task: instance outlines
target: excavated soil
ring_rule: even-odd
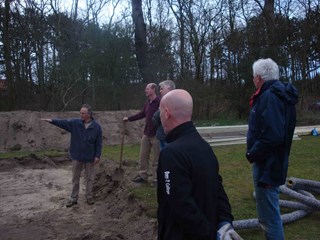
[[[96,166],[96,176],[94,188],[95,205],[87,205],[84,195],[85,181],[82,175],[79,203],[71,208],[64,207],[71,190],[71,162],[67,155],[60,157],[39,157],[35,154],[31,154],[27,157],[6,159],[0,158],[0,240],[14,239],[33,240],[51,239],[68,240],[86,240],[90,239],[97,240],[139,239],[156,239],[157,227],[156,219],[145,214],[149,211],[129,190],[141,186],[130,181],[138,169],[138,163],[133,166],[129,166],[124,158],[124,167],[125,174],[123,179],[119,182],[112,179],[114,171],[120,165],[116,162],[104,159]],[[0,154],[9,151],[32,151],[51,149],[66,150],[69,144],[69,134],[45,122],[40,121],[41,117],[48,118],[69,118],[78,117],[78,112],[58,113],[47,113],[23,111],[0,113]],[[122,117],[134,114],[134,110],[119,112],[100,112],[95,114],[97,120],[103,127],[103,144],[119,144],[122,128]],[[143,129],[143,121],[136,122],[127,124],[125,143],[138,143]]]
[[[130,182],[136,167],[124,166],[125,174],[121,182],[113,181],[112,176],[118,165],[114,161],[103,160],[96,168],[96,177],[94,187],[94,196],[96,201],[94,205],[89,205],[85,202],[84,191],[85,181],[83,175],[81,182],[80,198],[77,205],[70,208],[64,207],[71,188],[71,163],[67,156],[55,158],[44,157],[40,158],[32,155],[24,158],[0,159],[0,183],[1,187],[0,198],[0,240],[19,239],[29,240],[40,239],[78,240],[82,239],[107,240],[130,239],[156,239],[157,224],[155,218],[148,217],[145,213],[149,210],[128,190],[140,186]]]

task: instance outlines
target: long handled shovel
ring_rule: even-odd
[[[112,177],[113,181],[118,181],[118,182],[122,180],[124,176],[124,170],[122,168],[123,149],[124,145],[124,139],[126,127],[126,123],[124,120],[123,125],[122,134],[121,145],[120,156],[120,160],[119,167],[115,169],[114,173]]]

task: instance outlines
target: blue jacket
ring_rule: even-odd
[[[164,131],[161,121],[160,116],[160,110],[158,109],[154,114],[152,118],[152,121],[155,127],[157,127],[156,133],[156,137],[158,140],[165,141],[165,139],[167,135]]]
[[[264,184],[275,186],[284,184],[287,176],[288,164],[289,155],[296,122],[296,114],[295,105],[298,101],[298,91],[292,84],[286,83],[276,80],[265,81],[260,90],[253,97],[253,103],[249,119],[249,127],[247,135],[247,152],[246,157],[251,163],[254,162],[258,167],[258,175],[259,185],[266,185]]]
[[[63,120],[53,119],[51,123],[52,124],[61,128],[71,133],[70,144],[70,150],[69,148],[70,157],[74,160],[85,162],[93,162],[96,157],[100,158],[102,149],[102,131],[100,125],[93,119],[90,126],[86,129],[84,124],[82,120],[80,119]]]

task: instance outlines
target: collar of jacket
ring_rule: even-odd
[[[87,127],[90,128],[94,125],[95,121],[94,118],[91,118],[91,121],[87,123],[89,124],[89,123],[91,124]],[[86,123],[85,122],[81,120],[80,123],[82,126],[85,126]]]
[[[166,139],[167,142],[172,142],[178,138],[182,133],[189,129],[190,130],[194,130],[196,131],[195,127],[192,121],[188,121],[188,122],[183,123],[179,125],[170,131],[167,136]]]
[[[269,81],[265,81],[262,86],[258,89],[256,91],[250,98],[250,106],[251,108],[259,95],[260,95],[272,85],[277,81],[279,80],[267,80]]]

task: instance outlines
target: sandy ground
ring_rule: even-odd
[[[85,202],[84,193],[84,177],[82,177],[80,196],[78,204],[69,209],[65,207],[71,188],[71,163],[67,156],[56,158],[45,157],[41,159],[32,154],[28,157],[17,159],[0,159],[0,240],[18,239],[29,240],[55,239],[64,240],[94,239],[105,240],[130,239],[156,239],[157,224],[155,219],[146,216],[145,213],[148,209],[127,190],[133,187],[139,187],[139,184],[134,184],[130,180],[137,171],[138,166],[124,166],[126,174],[120,183],[112,180],[113,171],[118,167],[118,163],[104,160],[96,167],[96,178],[94,189],[96,203],[90,206]],[[79,112],[60,112],[54,113],[26,111],[15,111],[13,112],[0,112],[0,152],[17,151],[32,151],[52,149],[64,150],[68,149],[70,136],[67,132],[40,120],[40,118],[55,118],[66,119],[79,117]],[[103,132],[103,145],[119,144],[123,127],[123,117],[133,115],[137,110],[109,112],[94,112],[95,119],[101,124]],[[125,144],[139,143],[143,128],[144,120],[127,123]]]
[[[39,159],[32,156],[22,159],[0,159],[0,240],[19,239],[64,239],[68,240],[89,239],[113,240],[122,239],[156,239],[157,224],[156,220],[145,215],[146,209],[127,189],[140,186],[130,182],[134,170],[124,166],[126,174],[120,183],[113,181],[111,176],[118,165],[110,161],[104,161],[96,167],[96,178],[94,192],[96,201],[94,205],[89,205],[85,202],[84,193],[84,177],[82,177],[80,196],[78,204],[70,208],[64,207],[71,188],[71,163],[67,156],[53,159],[47,157]]]

